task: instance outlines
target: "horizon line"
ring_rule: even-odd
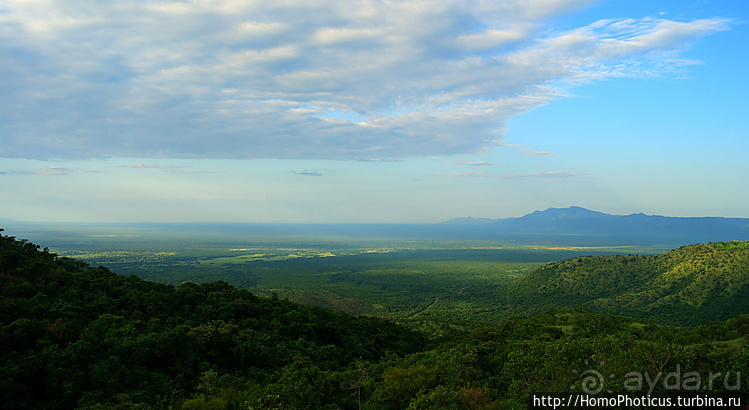
[[[433,222],[370,222],[360,221],[356,222],[352,221],[346,222],[317,222],[261,221],[106,221],[58,220],[22,220],[11,218],[0,218],[0,223],[9,222],[37,224],[51,223],[56,224],[265,224],[269,225],[273,224],[284,225],[437,225],[461,219],[489,220],[487,223],[508,219],[517,219],[538,212],[545,212],[553,210],[561,210],[578,209],[609,216],[625,216],[642,215],[652,217],[677,218],[685,219],[694,218],[749,219],[749,216],[715,216],[711,215],[697,216],[673,216],[657,214],[648,214],[641,212],[635,212],[627,214],[611,214],[575,205],[566,207],[550,207],[543,209],[538,209],[519,216],[499,217],[500,218],[468,216],[461,216]]]

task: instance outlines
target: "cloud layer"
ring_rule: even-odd
[[[443,177],[473,177],[492,178],[515,179],[531,179],[550,180],[560,178],[577,177],[583,175],[582,173],[569,171],[545,171],[547,172],[525,173],[497,174],[478,172],[461,172],[439,175]]]
[[[373,1],[248,1],[226,0],[95,2],[88,0],[5,0],[0,7],[0,157],[49,158],[134,157],[380,159],[476,152],[501,143],[505,121],[562,95],[568,86],[616,76],[656,76],[685,63],[677,54],[695,38],[728,28],[729,22],[721,19],[674,21],[654,18],[601,20],[568,31],[548,31],[549,21],[595,3],[591,0]]]

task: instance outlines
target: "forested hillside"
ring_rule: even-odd
[[[59,257],[28,242],[0,235],[0,407],[9,409],[72,408],[96,409],[167,408],[200,409],[303,409],[307,408],[448,409],[526,408],[531,392],[576,392],[591,388],[582,377],[593,370],[607,376],[588,392],[670,393],[674,388],[663,384],[632,386],[628,375],[672,372],[708,374],[721,371],[721,379],[697,387],[702,393],[747,391],[737,372],[749,373],[749,315],[697,328],[665,327],[639,320],[591,313],[578,309],[553,309],[532,318],[513,318],[482,327],[451,325],[444,335],[418,334],[392,322],[374,318],[358,317],[271,298],[260,298],[222,282],[173,286],[153,283]]]
[[[546,265],[520,279],[510,286],[498,291],[511,304],[522,305],[529,309],[543,310],[551,306],[564,306],[579,305],[604,312],[634,316],[654,317],[664,322],[674,324],[702,324],[749,312],[749,242],[735,241],[684,246],[661,255],[647,256],[604,256],[576,258]]]
[[[222,282],[200,284],[188,283],[175,287],[145,281],[133,276],[119,276],[103,268],[91,268],[80,262],[56,256],[30,243],[2,235],[0,242],[0,330],[1,398],[4,408],[35,408],[46,403],[63,408],[108,403],[164,405],[185,400],[201,386],[201,377],[229,374],[231,380],[258,380],[268,384],[280,383],[268,391],[284,392],[290,385],[278,372],[284,368],[314,365],[309,371],[322,374],[343,369],[356,360],[377,360],[387,354],[405,354],[423,348],[422,337],[384,320],[354,316],[281,300],[260,298]],[[318,387],[333,401],[337,395],[349,396],[346,391],[324,391],[332,386],[339,390],[338,381],[321,378]]]

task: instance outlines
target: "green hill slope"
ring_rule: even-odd
[[[613,256],[576,258],[546,265],[500,291],[509,303],[523,306],[527,309],[536,310],[558,305],[579,305],[598,311],[635,316],[654,317],[664,322],[675,324],[698,324],[716,320],[723,320],[738,314],[749,312],[749,242],[734,241],[685,246],[663,254],[651,256]]]
[[[384,320],[353,316],[316,307],[299,305],[284,300],[260,298],[222,282],[199,284],[185,283],[177,287],[145,281],[133,276],[119,276],[104,268],[92,268],[82,262],[56,256],[30,243],[0,234],[0,408],[131,408],[136,405],[160,408],[186,400],[207,384],[242,385],[247,380],[255,381],[254,385],[273,386],[254,392],[255,396],[272,401],[285,394],[284,403],[290,407],[318,406],[320,398],[347,403],[353,399],[330,374],[339,373],[357,360],[378,360],[387,353],[404,354],[423,348],[421,336]],[[317,385],[310,387],[302,382],[283,382],[297,366],[314,375]],[[315,389],[317,394],[286,391],[297,387]],[[240,390],[227,388],[225,395],[240,394]],[[298,403],[287,397],[302,397]]]
[[[421,337],[396,324],[374,318],[358,317],[271,298],[260,298],[222,282],[171,286],[145,281],[133,276],[118,276],[104,268],[91,268],[82,262],[58,257],[28,242],[0,235],[0,408],[17,409],[371,409],[470,409],[527,408],[532,392],[579,392],[586,381],[580,377],[594,370],[608,376],[598,382],[608,391],[636,395],[675,392],[665,382],[671,375],[704,374],[706,383],[692,383],[687,387],[746,398],[746,384],[740,384],[740,375],[749,371],[749,314],[698,328],[664,327],[636,319],[591,313],[578,309],[552,310],[532,318],[511,318],[468,332],[456,330],[441,340],[426,345]],[[627,383],[633,373],[653,375],[664,382],[633,387]],[[715,383],[706,377],[716,370],[726,375]]]

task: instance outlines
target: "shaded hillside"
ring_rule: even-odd
[[[353,298],[347,298],[332,296],[313,295],[301,294],[289,295],[286,299],[292,302],[306,305],[310,305],[343,312],[354,315],[357,315],[372,312],[375,308],[371,303],[361,300]]]
[[[645,256],[604,256],[577,258],[546,265],[500,291],[509,304],[523,305],[525,309],[537,310],[556,305],[566,306],[579,305],[600,311],[633,316],[654,317],[662,321],[675,324],[696,324],[725,319],[740,314],[749,313],[749,242],[734,241],[685,246],[661,255]]]
[[[271,387],[258,393],[262,397],[284,392],[281,369],[296,366],[308,366],[309,370],[323,374],[344,369],[356,360],[377,360],[388,352],[400,354],[416,351],[422,347],[421,337],[385,320],[354,316],[281,300],[260,298],[222,282],[199,284],[185,283],[177,287],[145,281],[133,276],[119,276],[102,267],[92,268],[82,262],[59,257],[28,242],[0,235],[0,402],[3,408],[74,408],[101,405],[105,408],[130,408],[137,403],[160,408],[186,400],[200,390],[205,378],[223,375],[225,384],[235,380],[253,381]],[[350,393],[340,387],[340,380],[320,380],[316,387],[328,401],[351,402]],[[318,405],[317,399],[308,399],[303,404]],[[287,408],[298,405],[288,399]]]

